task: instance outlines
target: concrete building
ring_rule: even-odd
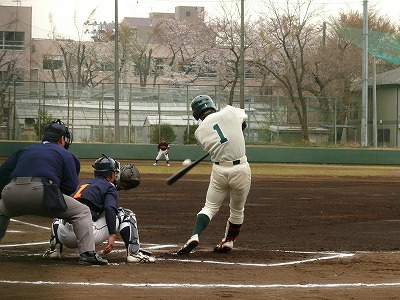
[[[0,70],[0,83],[7,78],[7,69],[9,65],[3,63],[7,60],[11,60],[15,62],[14,70],[17,73],[20,80],[30,80],[31,55],[32,25],[32,7],[10,6],[0,6],[0,52],[6,55],[2,61],[2,67]]]
[[[378,147],[383,147],[400,148],[400,68],[399,68],[382,73],[376,75],[376,111],[377,141]],[[355,89],[351,104],[349,118],[349,125],[357,126],[357,131],[360,132],[361,114],[360,108],[361,106],[361,88],[359,84]],[[373,125],[374,118],[373,93],[372,95],[373,85],[372,80],[369,80],[368,107],[368,127],[367,131],[368,141],[371,146],[374,138]]]

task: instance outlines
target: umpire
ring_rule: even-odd
[[[72,135],[65,124],[58,119],[45,126],[42,142],[34,144],[16,151],[0,166],[0,189],[1,193],[0,206],[0,241],[4,236],[9,224],[10,218],[25,215],[34,215],[53,218],[61,218],[72,224],[77,238],[80,257],[79,263],[87,265],[107,265],[108,261],[100,257],[95,251],[95,246],[93,235],[91,214],[89,208],[67,195],[72,194],[78,185],[78,177],[80,170],[80,162],[72,153],[67,150],[72,143]]]

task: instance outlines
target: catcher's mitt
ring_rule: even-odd
[[[125,164],[120,170],[120,172],[117,180],[116,181],[116,185],[118,190],[127,190],[138,187],[141,181],[140,177],[140,173],[138,169],[135,166],[131,164]]]

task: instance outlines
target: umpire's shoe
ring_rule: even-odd
[[[86,252],[81,254],[80,257],[79,264],[84,265],[108,265],[108,261],[100,257],[98,254],[93,251],[88,251]]]
[[[199,243],[199,239],[198,234],[195,234],[187,241],[185,245],[180,248],[177,253],[179,255],[187,255],[192,252],[192,251]]]

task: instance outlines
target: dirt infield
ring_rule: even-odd
[[[47,247],[51,220],[32,216],[13,218],[6,234],[0,245],[0,299],[99,299],[103,298],[134,299],[379,299],[394,299],[399,297],[400,283],[400,214],[399,195],[400,173],[393,172],[392,176],[285,176],[254,175],[252,186],[245,212],[245,221],[233,251],[228,254],[215,254],[211,250],[223,235],[228,214],[228,200],[200,238],[200,244],[192,255],[181,257],[173,253],[190,237],[195,216],[203,204],[209,176],[190,173],[170,187],[164,181],[175,169],[162,174],[155,174],[167,167],[157,166],[152,173],[142,174],[142,183],[138,189],[121,193],[120,205],[133,210],[137,216],[142,247],[152,252],[159,260],[154,264],[125,264],[122,243],[117,247],[117,251],[103,256],[110,261],[110,266],[79,266],[77,250],[66,249],[64,259],[57,261],[50,261],[40,258]],[[287,165],[287,169],[300,167]]]

